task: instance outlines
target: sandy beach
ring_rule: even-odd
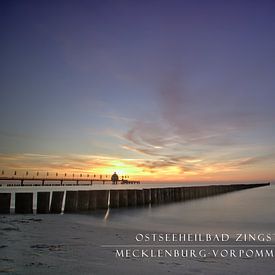
[[[0,272],[5,274],[242,274],[249,271],[250,274],[274,274],[274,258],[253,258],[249,259],[215,258],[211,257],[201,258],[130,258],[116,258],[114,248],[102,246],[109,245],[133,244],[136,234],[144,231],[132,229],[124,229],[104,221],[102,212],[102,219],[98,215],[96,218],[90,215],[17,215],[1,216],[0,229],[1,242],[0,249]]]

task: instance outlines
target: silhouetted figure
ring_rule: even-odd
[[[112,184],[117,184],[117,182],[119,179],[118,175],[116,173],[115,171],[111,178],[112,182]]]

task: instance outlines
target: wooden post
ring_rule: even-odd
[[[165,201],[164,200],[163,188],[159,188],[157,189],[158,203],[161,204]]]
[[[209,185],[209,191],[208,191],[210,196],[214,196],[215,194],[215,186],[211,185],[210,187]]]
[[[145,205],[147,205],[151,203],[151,189],[144,189],[144,201]]]
[[[152,189],[151,190],[151,204],[158,204],[158,190],[154,188]]]
[[[15,196],[15,213],[22,214],[32,214],[33,212],[33,193],[16,193]]]
[[[169,188],[170,195],[171,201],[172,202],[176,201],[175,200],[175,195],[174,188]]]
[[[189,187],[189,199],[195,199],[196,197],[195,188],[193,187]]]
[[[144,206],[145,202],[145,199],[144,190],[136,190],[137,201],[137,205],[140,206]]]
[[[184,199],[186,200],[190,200],[190,187],[185,187],[184,190]]]
[[[10,212],[11,197],[11,193],[0,193],[0,214],[9,214]]]
[[[50,192],[38,192],[37,195],[37,214],[48,214],[49,212],[49,204],[50,196]]]
[[[78,209],[78,191],[67,191],[66,193],[65,204],[64,213],[72,213],[77,211]]]
[[[96,195],[96,191],[89,191],[89,206],[88,210],[96,210],[96,206],[97,204],[96,200],[97,196]]]
[[[126,190],[119,190],[119,207],[127,207],[128,205],[128,191]]]
[[[175,201],[180,201],[180,194],[181,196],[180,192],[180,188],[174,188],[175,197]]]
[[[88,211],[89,209],[89,199],[90,195],[89,191],[84,191],[85,190],[81,191],[78,191],[78,197],[77,210],[81,212],[82,211]]]
[[[64,193],[64,191],[53,191],[52,194],[52,199],[50,208],[50,212],[53,213],[60,214],[62,209],[62,204]]]
[[[137,201],[136,190],[128,190],[128,206],[135,206],[137,205]]]
[[[210,186],[207,186],[206,189],[206,195],[207,197],[211,196],[211,190]]]
[[[119,208],[120,204],[119,206],[119,191],[117,190],[110,190],[110,207],[113,208]]]
[[[110,191],[106,190],[97,190],[95,191],[96,199],[96,209],[107,209],[108,207],[108,192]]]
[[[170,192],[169,188],[164,188],[164,192],[163,190],[164,194],[164,198],[163,196],[164,203],[168,203],[172,201],[171,200]]]
[[[185,192],[186,188],[185,187],[181,187],[181,199],[182,201],[186,200],[185,194],[187,193]]]

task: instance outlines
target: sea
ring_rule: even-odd
[[[173,203],[151,207],[131,209],[110,209],[105,215],[93,216],[94,219],[102,220],[106,225],[135,229],[162,232],[178,232],[219,233],[223,232],[234,233],[238,232],[261,233],[275,233],[275,183],[269,186],[242,190],[205,198],[187,201]]]

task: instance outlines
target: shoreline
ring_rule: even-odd
[[[114,247],[104,247],[104,245],[114,245],[132,244],[137,233],[148,231],[144,230],[139,230],[128,228],[121,228],[111,223],[96,219],[87,215],[68,214],[64,215],[15,215],[1,216],[1,225],[0,229],[1,239],[1,272],[8,274],[102,274],[125,274],[129,273],[138,274],[152,274],[153,269],[154,273],[163,274],[241,274],[249,270],[253,270],[251,274],[271,274],[273,270],[274,259],[268,258],[252,258],[248,259],[238,258],[220,258],[216,257],[196,258],[178,258],[174,257],[170,258],[146,258],[140,259],[129,257],[119,258],[115,257],[114,251]]]

